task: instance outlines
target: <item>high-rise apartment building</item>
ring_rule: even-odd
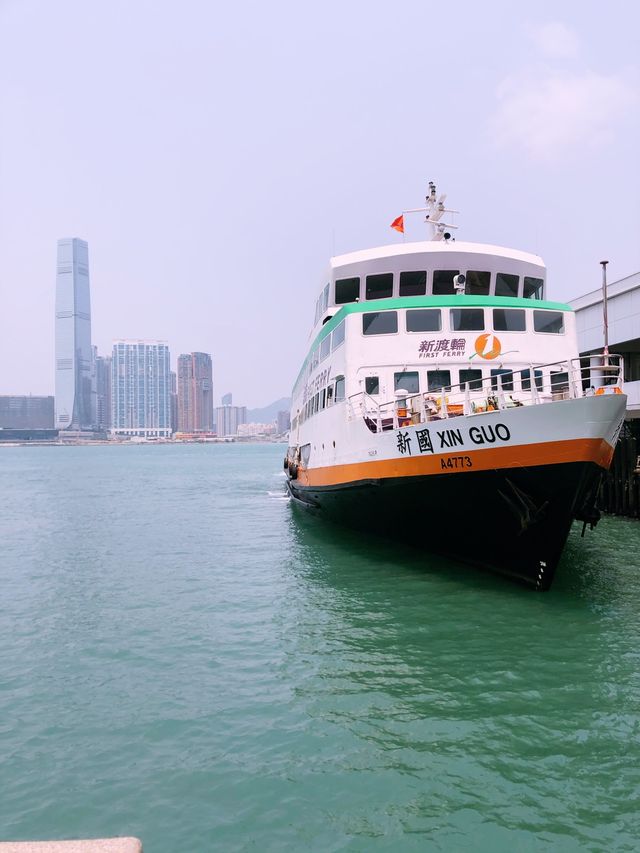
[[[170,371],[170,421],[172,433],[176,433],[178,430],[178,408],[177,385],[177,377],[175,371]]]
[[[221,402],[222,406],[232,405],[232,392],[228,392],[222,396]]]
[[[112,413],[111,434],[116,435],[125,435],[149,438],[167,438],[171,436],[170,403],[171,384],[170,375],[170,354],[166,342],[158,341],[122,340],[114,342],[112,358]]]
[[[55,427],[62,430],[90,430],[95,423],[91,329],[88,253],[88,243],[77,238],[57,240],[57,260],[55,322]]]
[[[224,405],[216,408],[216,427],[217,435],[220,437],[237,435],[239,425],[247,423],[247,410],[245,406]]]
[[[208,353],[195,352],[180,355],[177,364],[178,424],[178,431],[186,433],[209,432],[213,430],[212,359]]]
[[[96,354],[94,359],[95,369],[96,399],[96,428],[100,430],[108,430],[111,428],[112,380],[112,360],[111,356],[100,356]]]

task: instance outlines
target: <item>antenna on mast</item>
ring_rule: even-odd
[[[444,202],[446,198],[446,194],[442,194],[438,199],[437,195],[436,186],[433,181],[429,181],[429,193],[426,198],[426,210],[427,214],[425,221],[431,228],[431,240],[443,240],[447,241],[451,239],[450,231],[459,227],[451,223],[442,222],[441,218],[444,213],[458,213],[458,211],[445,208]]]

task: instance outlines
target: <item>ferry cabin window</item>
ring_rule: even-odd
[[[468,295],[489,295],[490,291],[490,272],[482,271],[475,271],[469,270],[466,274],[465,293]]]
[[[531,372],[529,369],[521,370],[521,382],[523,391],[531,391]],[[536,387],[538,391],[543,391],[543,371],[535,369],[534,372],[534,378]]]
[[[552,311],[546,311],[534,310],[534,331],[551,334],[564,334],[564,318],[562,312]]]
[[[338,347],[344,342],[345,338],[345,322],[343,319],[336,327],[333,331],[331,336],[332,342],[332,350],[334,350]]]
[[[433,274],[433,282],[432,291],[433,295],[443,295],[454,294],[455,290],[453,282],[454,277],[459,274],[459,270],[436,270]]]
[[[470,390],[482,390],[482,370],[476,369],[460,369],[460,389],[465,391],[467,382]]]
[[[523,293],[524,298],[539,300],[543,299],[543,279],[534,277],[524,276]]]
[[[359,277],[353,277],[335,281],[335,304],[344,304],[354,302],[359,298],[360,281]]]
[[[366,277],[366,299],[371,300],[391,297],[393,293],[393,273],[380,274],[370,275]]]
[[[377,376],[365,377],[365,393],[369,395],[379,395],[379,377]]]
[[[513,371],[505,369],[491,369],[491,386],[493,390],[497,390],[498,386],[498,379],[503,390],[508,391],[514,391],[513,375]]]
[[[327,387],[327,391],[326,406],[328,407],[332,404],[333,400],[333,385],[331,385]]]
[[[518,297],[518,291],[519,277],[516,275],[501,273],[497,273],[496,279],[495,296]]]
[[[320,409],[324,409],[326,405],[326,389],[322,389],[320,396]]]
[[[319,410],[319,394],[318,392],[315,396],[314,401],[314,413],[317,413]]]
[[[342,375],[336,378],[335,387],[335,402],[342,402],[345,398],[345,379]]]
[[[493,328],[495,331],[518,332],[526,331],[526,318],[524,309],[501,309],[495,308],[493,311]]]
[[[328,307],[330,285],[328,283],[324,289],[322,295],[322,312],[326,311]]]
[[[568,372],[551,371],[550,377],[552,394],[553,393],[568,391],[569,385]]]
[[[304,466],[307,466],[310,458],[311,444],[306,444],[301,447],[301,461]]]
[[[402,390],[407,392],[409,394],[415,394],[419,393],[419,375],[417,371],[404,371],[394,373],[394,391]]]
[[[324,360],[328,356],[330,352],[331,342],[331,336],[328,334],[322,341],[320,345],[320,361]]]
[[[393,311],[386,312],[376,312],[366,313],[362,315],[363,331],[363,335],[370,335],[393,334],[398,332],[398,323],[397,312]]]
[[[427,372],[428,391],[437,391],[443,388],[449,392],[451,389],[451,375],[449,370],[436,370],[432,371]]]
[[[399,297],[421,296],[426,294],[427,275],[426,271],[406,271],[400,273],[399,286]]]
[[[451,327],[452,331],[481,331],[485,329],[484,318],[484,313],[483,309],[470,308],[468,309],[451,309],[450,316]]]
[[[425,332],[440,331],[442,327],[441,322],[441,313],[440,309],[409,309],[406,313],[406,328],[407,332]]]

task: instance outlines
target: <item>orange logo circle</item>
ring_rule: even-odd
[[[475,344],[475,350],[476,354],[485,359],[493,359],[497,357],[501,354],[501,343],[498,337],[490,333],[485,333],[477,337]]]

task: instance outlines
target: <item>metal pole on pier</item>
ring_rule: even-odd
[[[602,280],[603,302],[603,319],[604,341],[604,347],[605,365],[608,365],[608,358],[609,354],[608,343],[608,329],[607,296],[607,285],[606,268],[609,261],[605,260],[600,262],[602,267]]]

